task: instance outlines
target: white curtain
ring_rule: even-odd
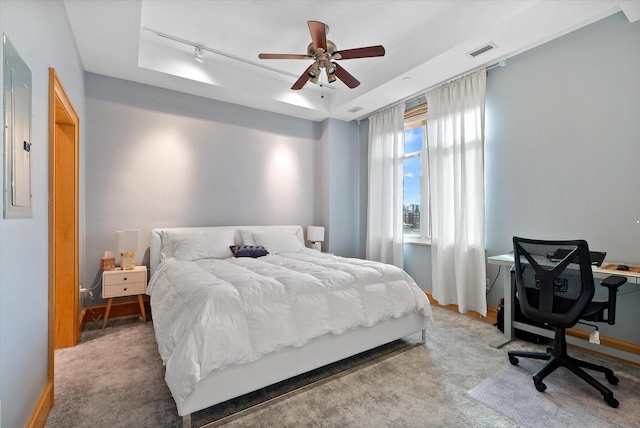
[[[366,251],[366,257],[371,260],[375,260],[391,264],[403,268],[403,184],[404,162],[404,103],[380,112],[370,117],[369,134],[368,183],[369,187],[368,204],[368,217]]]
[[[486,70],[481,70],[436,88],[428,93],[427,139],[432,205],[432,268],[433,296],[441,305],[457,304],[461,313],[473,310],[486,316],[486,292],[484,190],[484,117]]]

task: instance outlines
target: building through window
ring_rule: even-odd
[[[405,111],[404,176],[403,224],[403,233],[406,238],[430,238],[429,205],[428,200],[423,200],[428,193],[422,191],[423,180],[421,178],[423,174],[427,174],[428,170],[426,164],[427,160],[422,158],[426,142],[426,113],[427,107],[424,103]]]

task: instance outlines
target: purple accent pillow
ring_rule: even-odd
[[[230,248],[233,253],[235,257],[250,257],[255,258],[268,255],[269,253],[263,246],[259,246],[243,245],[237,246],[233,245],[235,246],[230,246]]]

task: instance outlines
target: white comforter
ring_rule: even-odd
[[[329,333],[339,334],[352,328],[371,326],[381,321],[418,311],[425,316],[425,323],[431,312],[428,300],[409,275],[394,266],[370,261],[337,257],[309,250],[297,253],[287,253],[256,258],[205,259],[194,261],[180,261],[170,257],[160,265],[149,284],[154,325],[159,351],[166,368],[165,378],[179,407],[190,396],[199,381],[215,370],[233,364],[246,363],[288,346],[300,347],[313,338]]]

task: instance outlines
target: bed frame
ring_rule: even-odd
[[[183,428],[191,428],[191,413],[210,407],[214,405],[290,378],[418,332],[422,331],[422,341],[425,341],[424,317],[417,312],[400,318],[393,318],[370,327],[357,328],[338,335],[329,334],[313,339],[300,348],[290,347],[266,355],[254,362],[231,366],[224,369],[215,371],[199,382],[195,390],[186,402],[178,410],[178,414],[183,417]],[[160,262],[160,252],[162,248],[161,235],[164,230],[215,230],[236,229],[235,241],[238,246],[242,243],[239,231],[291,230],[304,244],[303,228],[299,226],[229,226],[221,227],[177,228],[155,229],[151,230],[150,259],[150,267],[152,275]]]

